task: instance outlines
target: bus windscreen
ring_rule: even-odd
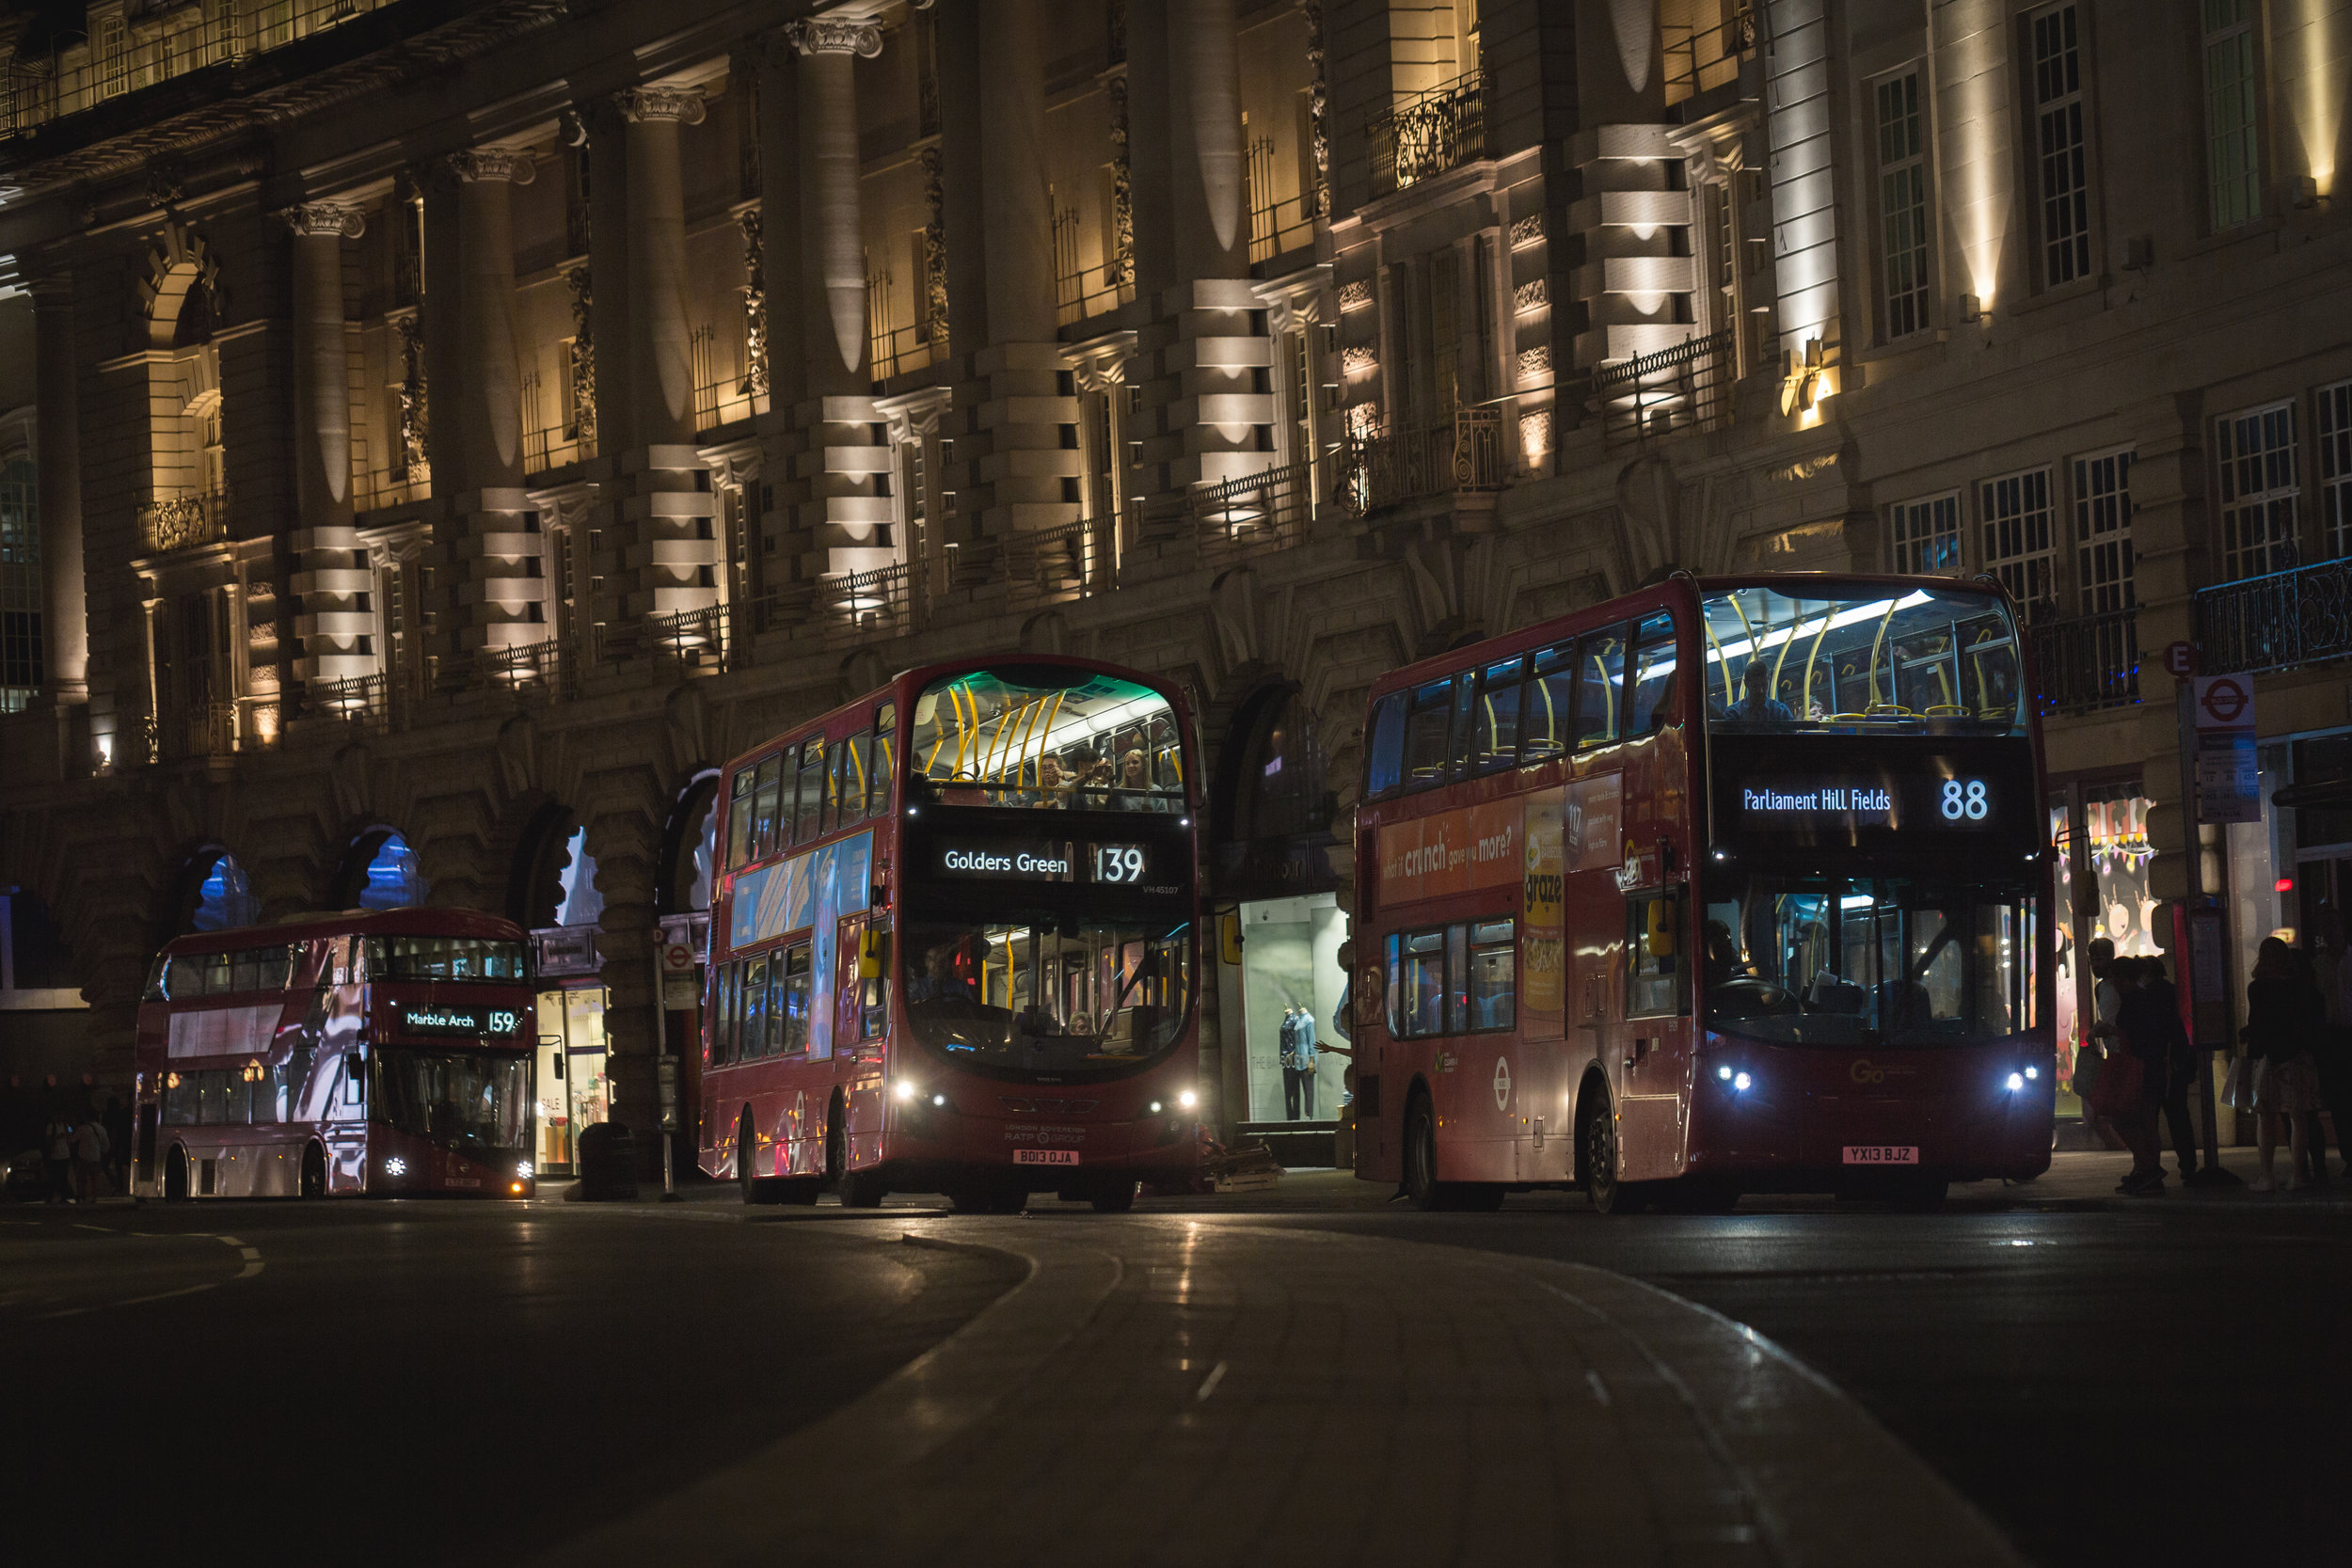
[[[1185,809],[1178,725],[1168,699],[1147,687],[1101,673],[1053,666],[1008,666],[966,672],[930,684],[916,699],[907,758],[917,794],[940,803],[1178,814]]]
[[[1975,588],[1896,590],[1881,585],[1826,583],[1820,594],[1796,596],[1772,587],[1750,586],[1711,593],[1702,599],[1704,697],[1710,728],[1721,733],[1950,734],[2024,736],[2028,720],[2015,626],[2002,598]]]
[[[1189,1010],[1193,980],[1191,926],[1062,916],[1025,921],[1017,915],[1006,922],[909,922],[905,933],[907,1014],[919,1038],[949,1061],[985,1069],[1059,1075],[1123,1071],[1157,1057],[1181,1036]]]

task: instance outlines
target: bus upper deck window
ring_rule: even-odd
[[[1540,652],[1534,658],[1521,704],[1521,762],[1534,763],[1562,754],[1572,747],[1576,658],[1576,645],[1572,642]]]
[[[1407,721],[1405,752],[1405,784],[1407,789],[1424,788],[1443,782],[1447,770],[1454,681],[1449,679],[1427,683],[1416,689]]]
[[[842,815],[845,823],[852,823],[880,809],[884,792],[880,786],[881,780],[874,768],[874,736],[870,728],[862,728],[850,736],[842,749],[843,800]]]
[[[1629,737],[1645,735],[1675,721],[1677,664],[1674,626],[1671,614],[1661,612],[1644,619],[1637,636],[1625,733]]]
[[[771,756],[759,764],[752,811],[751,853],[754,858],[765,857],[778,846],[780,827],[784,827],[779,815],[779,802],[783,773],[790,765],[789,750],[780,756]]]
[[[1405,715],[1407,693],[1398,691],[1382,696],[1375,705],[1369,727],[1367,797],[1376,799],[1396,791],[1401,781],[1405,730]]]
[[[873,730],[873,748],[868,775],[872,791],[868,807],[869,814],[879,815],[889,809],[896,780],[896,704],[883,703],[878,710]]]
[[[732,782],[728,816],[727,867],[739,867],[748,860],[753,840],[754,793],[756,784],[756,768],[751,765],[736,771]]]
[[[1482,773],[1514,767],[1518,759],[1522,659],[1515,658],[1486,667],[1479,674],[1471,716],[1470,771]]]
[[[820,835],[822,826],[826,772],[825,740],[820,736],[803,742],[799,771],[798,801],[794,819],[793,843],[805,843]]]
[[[1618,736],[1625,646],[1621,630],[1613,629],[1585,636],[1579,641],[1576,737],[1580,748],[1611,742]]]

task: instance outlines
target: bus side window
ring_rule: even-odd
[[[1617,738],[1625,647],[1621,628],[1585,635],[1579,642],[1576,741],[1580,748],[1604,744]]]
[[[1444,932],[1441,928],[1407,934],[1403,940],[1401,998],[1395,1008],[1399,1027],[1393,1031],[1401,1037],[1423,1037],[1445,1033],[1446,958],[1444,949]]]
[[[344,1055],[344,1082],[343,1103],[348,1106],[359,1106],[365,1104],[365,1057],[357,1053],[351,1053]]]
[[[799,772],[798,800],[794,830],[794,843],[811,842],[821,833],[826,773],[825,742],[820,736],[803,742]]]
[[[1405,765],[1406,787],[1414,791],[1443,783],[1448,757],[1453,681],[1442,680],[1424,684],[1415,691],[1406,729]]]
[[[739,1060],[755,1060],[766,1054],[768,1006],[768,980],[771,964],[767,956],[750,959],[745,969],[739,1028]]]
[[[1469,967],[1467,991],[1470,1028],[1474,1031],[1512,1029],[1516,1022],[1516,921],[1507,919],[1472,923],[1469,927]]]
[[[198,1083],[196,1075],[174,1072],[167,1075],[163,1121],[169,1125],[190,1125],[195,1123],[199,1107]]]
[[[190,958],[172,958],[167,986],[169,998],[175,1001],[187,1001],[200,998],[205,994],[206,962],[201,957]]]
[[[1366,799],[1380,799],[1397,790],[1401,781],[1407,693],[1399,691],[1381,697],[1374,707],[1369,727],[1368,764]]]
[[[1520,683],[1523,660],[1515,658],[1486,667],[1479,674],[1472,714],[1471,748],[1469,771],[1482,773],[1512,768],[1518,760],[1519,720]]]
[[[167,1000],[167,988],[170,961],[167,958],[160,956],[153,962],[147,985],[142,994],[142,1000],[151,1002]]]
[[[1474,771],[1471,762],[1477,709],[1476,695],[1477,671],[1465,671],[1455,678],[1453,719],[1450,727],[1447,776],[1451,778],[1468,777]]]
[[[842,815],[844,823],[853,823],[880,806],[872,767],[873,753],[873,736],[870,729],[861,729],[850,736],[843,748],[844,786]]]
[[[1537,653],[1533,659],[1522,700],[1522,742],[1519,760],[1526,765],[1556,757],[1572,749],[1576,653],[1573,641]]]
[[[705,1060],[710,1066],[722,1066],[727,1063],[728,1036],[732,1021],[732,992],[730,985],[733,965],[717,966],[713,971],[710,1035]]]
[[[1474,1026],[1469,1004],[1469,972],[1466,927],[1459,923],[1446,927],[1447,1018],[1446,1032],[1452,1034],[1467,1033]]]
[[[878,1039],[887,1033],[888,997],[888,973],[891,952],[891,934],[885,926],[868,925],[861,935],[859,962],[862,1038]]]
[[[762,1053],[768,1056],[797,1053],[800,1048],[791,1037],[787,972],[789,953],[774,955],[769,966],[766,1014],[767,1021]]]
[[[1672,616],[1667,612],[1660,612],[1645,619],[1637,635],[1625,733],[1629,738],[1647,735],[1676,720],[1677,652]]]
[[[1391,1037],[1402,1037],[1403,1032],[1400,1022],[1401,972],[1400,967],[1401,938],[1396,934],[1391,934],[1386,940],[1385,1023]]]
[[[771,756],[758,765],[755,795],[753,800],[750,853],[754,859],[763,858],[774,850],[779,841],[779,792],[782,773],[791,766],[789,751],[780,756]]]
[[[879,707],[874,726],[869,779],[868,815],[882,815],[889,812],[897,786],[896,736],[897,717],[895,704],[885,703]]]
[[[753,793],[756,784],[756,767],[748,765],[736,772],[733,778],[728,809],[728,831],[726,864],[728,868],[739,867],[748,860],[753,840],[752,832],[754,814]]]
[[[781,995],[785,1025],[784,1051],[796,1055],[807,1049],[811,983],[811,949],[807,942],[793,946],[780,960],[784,980]]]
[[[225,994],[233,989],[233,955],[226,953],[205,955],[203,960],[206,972],[204,993],[210,995]]]
[[[1628,982],[1626,991],[1627,1018],[1667,1016],[1689,1012],[1688,967],[1679,954],[1682,928],[1679,889],[1628,898]]]

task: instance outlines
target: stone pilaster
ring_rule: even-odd
[[[375,632],[375,614],[365,606],[374,581],[354,525],[351,439],[342,245],[365,233],[364,214],[355,207],[315,201],[288,209],[281,214],[292,230],[295,528],[288,542],[295,559],[292,578],[294,675],[309,684],[369,675],[379,668],[375,654],[362,651],[362,640]]]
[[[794,410],[805,444],[794,460],[793,478],[805,483],[798,531],[811,546],[803,565],[810,576],[835,576],[883,567],[896,560],[889,499],[879,482],[889,472],[891,451],[874,439],[875,412],[871,396],[863,224],[860,201],[854,61],[881,55],[882,29],[872,21],[815,19],[789,24],[783,37],[794,51],[801,207],[801,292],[806,400]]]
[[[33,286],[36,334],[38,499],[44,581],[44,689],[57,705],[87,702],[89,656],[82,516],[80,419],[73,283],[70,275],[39,280]]]

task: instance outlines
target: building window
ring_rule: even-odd
[[[43,594],[36,497],[37,469],[31,462],[21,458],[0,464],[0,713],[21,711],[29,705],[43,678]]]
[[[2126,450],[2075,459],[2074,466],[2074,503],[2076,525],[2077,583],[2080,613],[2090,616],[2136,608],[2129,473],[2136,453]]]
[[[2090,252],[2088,153],[2078,39],[2077,6],[2071,4],[2051,8],[2032,18],[2029,24],[2035,84],[2036,140],[2044,286],[2057,286],[2090,275]]]
[[[2296,527],[2299,486],[2296,480],[2295,411],[2291,402],[2223,417],[2217,431],[2217,458],[2219,471],[2224,578],[2233,580],[2288,569],[2296,564]]]
[[[2245,224],[2261,214],[2260,159],[2256,127],[2257,87],[2252,23],[2253,0],[2203,0],[2204,49],[2208,169],[2213,227],[2217,231]]]
[[[1876,94],[1880,170],[1881,273],[1883,294],[1883,330],[1889,340],[1926,328],[1931,287],[1924,137],[1918,102],[1919,75],[1915,70],[1879,84]]]
[[[2319,388],[2315,397],[2324,550],[2328,559],[2342,559],[2352,554],[2352,380]]]
[[[1955,491],[1946,495],[1895,504],[1891,515],[1894,569],[1904,574],[1952,571],[1961,567],[1959,493]]]
[[[1979,489],[1983,567],[1998,578],[2030,619],[2043,619],[2056,608],[2056,548],[2050,469],[2045,467],[1985,482]]]

